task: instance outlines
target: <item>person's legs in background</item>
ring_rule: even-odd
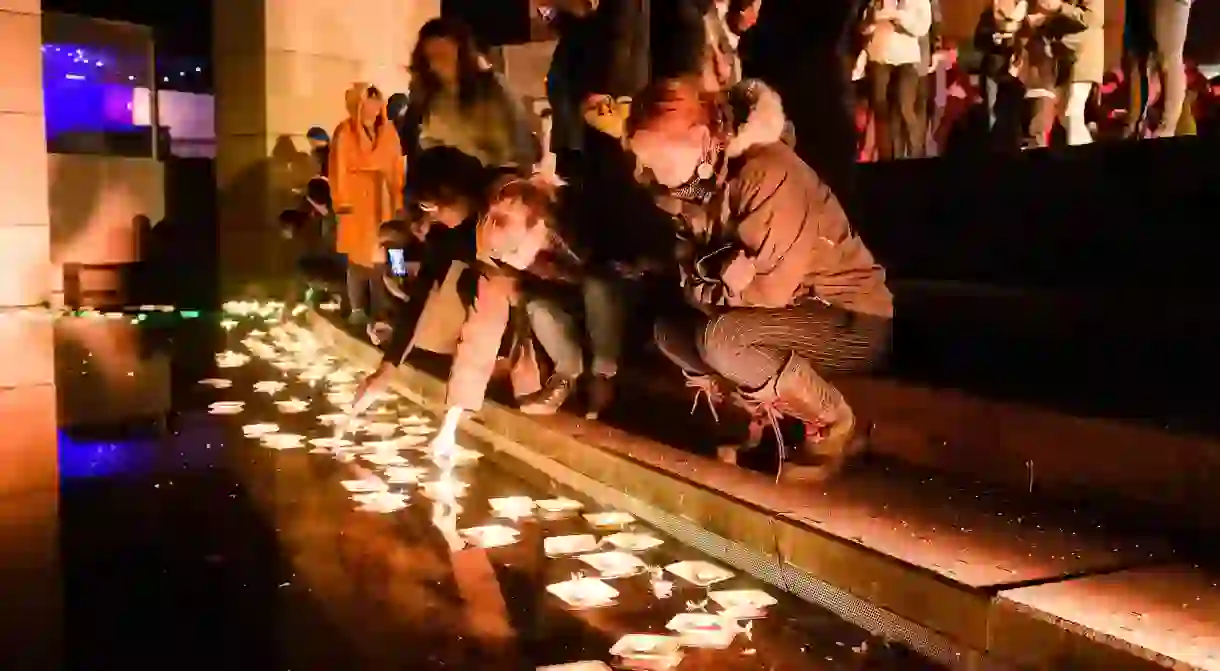
[[[1127,0],[1124,9],[1124,24],[1123,41],[1124,45],[1123,62],[1128,88],[1128,104],[1127,121],[1123,136],[1129,138],[1138,138],[1143,134],[1149,99],[1149,65],[1154,46],[1151,23],[1152,13],[1147,5],[1154,0]]]
[[[895,71],[895,67],[879,63],[870,63],[867,72],[871,88],[870,99],[873,116],[875,145],[878,160],[891,160],[895,157],[894,127],[893,129],[894,107],[891,103],[890,90],[892,84],[891,79]]]
[[[1175,133],[1186,97],[1186,72],[1184,58],[1184,49],[1187,33],[1192,0],[1157,0],[1153,20],[1153,35],[1156,46],[1155,52],[1161,83],[1161,97],[1163,108],[1158,126],[1153,133],[1153,137],[1172,137]]]
[[[1048,147],[1056,118],[1059,114],[1058,103],[1059,99],[1054,92],[1046,89],[1032,89],[1026,92],[1026,102],[1030,110],[1028,127],[1023,147],[1027,149]]]
[[[1066,138],[1069,146],[1078,146],[1092,143],[1093,139],[1088,127],[1085,115],[1085,110],[1093,85],[1089,82],[1072,82],[1060,88],[1058,98],[1061,102],[1059,109],[1059,119],[1066,132]]]
[[[927,115],[920,113],[920,105],[926,105],[926,98],[920,93],[925,79],[920,73],[919,68],[914,65],[904,65],[896,68],[896,112],[899,119],[901,131],[891,135],[899,140],[898,146],[902,148],[899,158],[920,158],[924,157],[925,133],[922,121]]]
[[[368,322],[371,300],[371,292],[370,279],[373,271],[369,268],[355,263],[348,260],[346,274],[346,286],[350,309],[349,322],[355,326],[363,326]]]
[[[585,316],[585,328],[590,343],[592,364],[588,390],[588,404],[586,418],[597,419],[601,412],[609,406],[613,399],[614,382],[620,363],[626,318],[626,288],[621,280],[594,276],[589,276],[582,285]]]

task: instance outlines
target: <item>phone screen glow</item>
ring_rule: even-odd
[[[403,277],[407,275],[407,265],[405,255],[405,251],[402,249],[393,248],[387,249],[388,263],[392,274],[396,277]]]

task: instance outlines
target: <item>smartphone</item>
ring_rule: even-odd
[[[391,274],[395,277],[404,277],[408,275],[407,263],[404,249],[400,248],[387,248],[387,261]]]

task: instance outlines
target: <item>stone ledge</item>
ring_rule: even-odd
[[[789,573],[802,574],[827,587],[813,601],[863,626],[888,620],[897,639],[955,668],[980,668],[994,664],[1060,668],[1067,639],[1079,660],[1113,660],[1106,668],[1162,668],[1158,663],[1077,629],[1047,625],[1046,616],[993,597],[999,591],[1025,583],[1061,583],[1077,576],[1112,572],[1166,561],[1170,555],[1157,546],[1131,549],[1080,528],[1039,529],[1037,537],[1022,538],[1010,515],[1002,524],[977,515],[943,539],[936,527],[963,523],[942,505],[926,510],[919,505],[932,491],[884,477],[873,477],[871,486],[815,491],[778,487],[765,476],[729,467],[593,423],[568,417],[530,418],[488,401],[477,422],[467,422],[464,428],[539,470],[579,474],[584,486],[624,500],[634,499],[672,520],[700,527],[722,548],[716,554],[725,562],[735,546],[773,560],[781,567],[778,584],[787,587]],[[377,351],[310,312],[309,324],[320,337],[350,358],[370,365],[380,360]],[[443,391],[441,380],[404,366],[395,386],[429,407],[436,407]],[[862,607],[876,611],[862,623],[856,612]],[[974,507],[965,495],[956,502],[957,509]],[[1039,544],[1048,545],[1047,554],[1034,557]],[[898,543],[906,534],[907,548]]]

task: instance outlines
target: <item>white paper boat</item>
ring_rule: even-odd
[[[317,418],[321,424],[329,426],[338,426],[347,425],[354,417],[345,413],[330,413],[319,415]]]
[[[535,505],[540,509],[548,513],[566,513],[579,511],[583,508],[583,504],[578,501],[566,498],[558,498],[554,499],[544,499],[535,501]]]
[[[520,533],[514,528],[498,525],[489,525],[460,530],[462,535],[470,544],[485,548],[492,548],[506,546],[517,542]]]
[[[227,379],[215,378],[199,380],[199,385],[207,386],[216,389],[224,389],[232,387],[232,381]]]
[[[752,619],[764,617],[767,609],[776,604],[777,600],[769,594],[760,590],[746,589],[748,590],[730,590],[714,591],[709,593],[709,598],[722,608],[722,615],[734,619]]]
[[[489,505],[496,516],[511,519],[518,519],[523,517],[527,517],[533,514],[533,501],[530,497],[522,496],[515,496],[511,497],[506,497],[492,498],[488,500]]]
[[[428,419],[418,415],[411,415],[406,417],[402,417],[398,419],[399,424],[405,426],[424,425],[428,425]]]
[[[700,613],[683,613],[673,617],[667,625],[668,629],[677,633],[683,646],[703,648],[722,649],[729,647],[741,629],[735,621],[718,614]]]
[[[612,604],[619,595],[619,591],[599,578],[574,578],[567,581],[548,585],[546,589],[571,607],[581,609],[601,607]]]
[[[547,556],[554,557],[590,552],[597,549],[598,543],[595,536],[589,534],[569,535],[544,538],[544,551]]]
[[[354,446],[353,442],[347,439],[331,437],[322,437],[309,440],[309,443],[314,446],[330,449],[337,449],[346,448]]]
[[[354,382],[354,377],[351,371],[345,370],[338,370],[328,375],[327,380],[332,383],[337,384],[346,384]]]
[[[578,560],[588,565],[599,572],[602,579],[610,579],[626,577],[642,573],[647,567],[639,558],[632,554],[618,551],[610,551],[579,556]]]
[[[354,394],[351,392],[344,391],[340,392],[331,392],[326,395],[327,400],[332,404],[342,406],[349,404],[354,400]]]
[[[271,423],[258,423],[243,426],[243,432],[246,437],[253,438],[260,438],[267,435],[279,432],[279,426]]]
[[[678,637],[647,634],[628,634],[615,643],[610,650],[611,655],[629,660],[667,660],[673,658],[681,658],[681,645]]]
[[[375,492],[377,493],[356,494],[352,498],[360,504],[359,510],[366,512],[371,512],[383,514],[391,513],[406,508],[408,497],[403,494],[395,494],[387,492]]]
[[[704,587],[733,578],[734,574],[726,569],[704,561],[684,561],[671,564],[665,568],[670,573],[699,587]]]
[[[429,450],[434,462],[440,463],[447,458],[451,460],[454,465],[462,466],[471,464],[478,461],[483,456],[480,452],[470,449],[464,448],[459,446],[454,448],[447,452],[443,453],[439,453],[434,450]]]
[[[418,484],[422,478],[426,475],[427,469],[409,466],[393,466],[385,469],[384,474],[387,481],[392,484]]]
[[[296,399],[288,399],[274,402],[281,413],[288,414],[298,414],[307,410],[310,404],[306,401]]]
[[[657,537],[645,534],[638,534],[622,532],[613,534],[602,539],[616,548],[628,552],[642,552],[662,545],[664,541]]]
[[[254,384],[252,389],[256,392],[273,395],[281,391],[286,388],[286,384],[279,381],[270,380],[266,381],[261,381]]]
[[[420,484],[421,490],[424,495],[431,499],[446,498],[450,497],[455,498],[461,498],[465,496],[469,487],[467,483],[458,481],[444,480],[424,482]]]
[[[383,438],[388,438],[398,431],[400,427],[396,423],[382,422],[373,422],[364,427],[364,431],[369,434]]]
[[[405,435],[429,435],[434,433],[434,429],[426,424],[413,424],[411,425],[405,425],[401,427]]]
[[[411,449],[416,448],[427,443],[428,439],[422,436],[402,436],[387,440],[378,440],[365,442],[364,446],[381,451],[396,451],[404,449]]]
[[[600,661],[580,661],[576,662],[554,665],[536,667],[536,671],[612,671],[611,667]]]
[[[244,409],[244,402],[216,402],[209,405],[209,413],[215,415],[233,415],[241,413]]]
[[[284,434],[274,433],[263,436],[261,439],[262,444],[267,448],[279,450],[296,449],[302,448],[304,444],[304,437],[297,434]]]
[[[583,515],[589,524],[597,528],[620,528],[635,522],[635,518],[631,514],[620,511],[605,511],[603,512],[591,513]]]
[[[375,452],[363,455],[363,459],[368,462],[380,466],[397,466],[406,465],[410,463],[406,458],[396,453]]]
[[[389,488],[387,484],[379,479],[370,477],[368,478],[342,481],[341,484],[348,492],[355,493],[365,493],[386,491]]]

